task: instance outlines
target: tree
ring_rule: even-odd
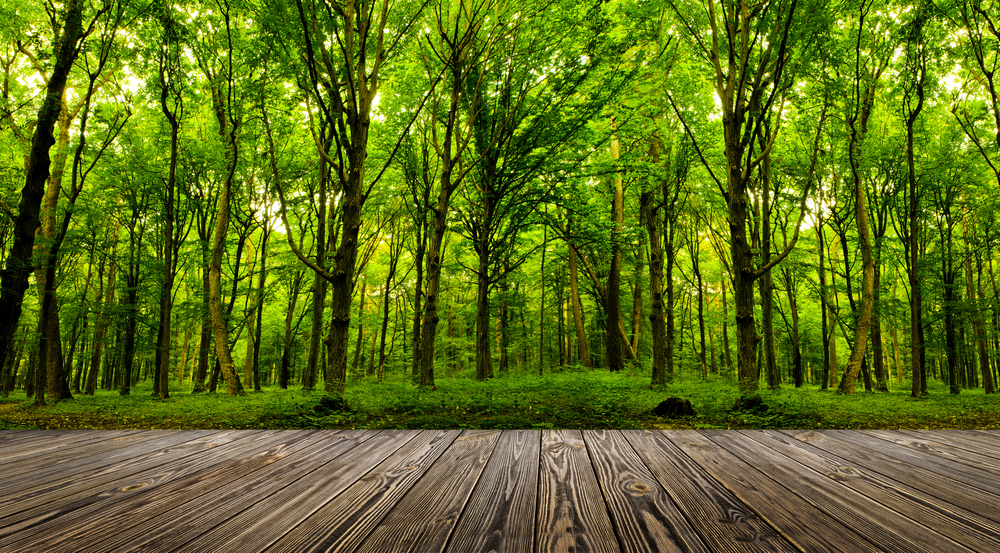
[[[741,392],[757,390],[759,377],[755,353],[759,338],[755,330],[753,304],[753,284],[784,259],[797,241],[800,224],[796,224],[795,232],[787,248],[759,267],[755,266],[748,225],[750,195],[753,177],[769,154],[778,136],[783,93],[793,84],[786,72],[794,54],[802,55],[808,45],[805,25],[793,27],[798,7],[798,0],[779,0],[750,4],[745,1],[723,0],[719,3],[709,0],[707,17],[711,42],[706,42],[696,23],[676,1],[670,4],[699,56],[710,64],[714,79],[714,87],[722,112],[724,155],[726,161],[725,182],[715,174],[701,147],[695,147],[727,205],[730,248],[729,256],[734,278],[733,294],[736,314],[738,379]],[[773,127],[766,142],[758,149],[756,142],[766,122]],[[670,102],[679,118],[685,120],[671,94]],[[799,222],[804,214],[805,190],[802,199]],[[685,122],[685,129],[695,141],[690,125]],[[799,52],[794,49],[798,41],[804,42]]]
[[[13,336],[20,319],[24,295],[28,287],[28,279],[32,269],[32,252],[35,241],[35,231],[39,224],[41,203],[51,163],[48,151],[55,142],[53,130],[60,114],[63,95],[69,74],[79,53],[79,43],[86,38],[88,31],[83,28],[84,0],[69,0],[65,7],[62,27],[58,34],[58,43],[51,74],[46,85],[43,102],[38,112],[30,153],[26,166],[25,184],[22,189],[18,215],[14,225],[14,240],[7,257],[7,265],[0,279],[0,367],[4,366],[12,352]],[[45,405],[40,375],[36,380],[35,405]],[[43,311],[51,308],[51,296],[42,297]],[[48,351],[43,347],[42,360],[42,367],[47,366]],[[47,346],[48,339],[45,335],[42,346]],[[99,12],[107,11],[107,6]]]
[[[852,189],[859,248],[862,258],[862,286],[859,312],[856,319],[852,352],[838,388],[839,393],[853,394],[855,383],[865,357],[874,304],[874,264],[866,189],[864,176],[862,147],[868,130],[869,119],[873,111],[880,78],[888,65],[891,46],[882,29],[878,27],[879,21],[870,16],[873,6],[871,0],[860,0],[857,16],[858,26],[855,36],[853,52],[854,56],[853,79],[851,91],[851,102],[848,108],[847,122],[849,129],[848,159],[852,178]]]

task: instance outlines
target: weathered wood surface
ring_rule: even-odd
[[[449,553],[619,552],[892,551],[1000,551],[1000,433],[981,431],[595,431],[544,430],[450,431],[12,431],[0,432],[0,552],[248,551],[431,552]]]

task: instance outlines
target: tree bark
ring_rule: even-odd
[[[18,215],[14,222],[14,240],[7,257],[6,268],[0,277],[0,367],[4,366],[12,350],[13,335],[17,328],[22,311],[23,298],[28,288],[29,276],[32,271],[32,257],[36,230],[39,225],[41,204],[51,163],[48,151],[55,142],[53,129],[60,115],[62,99],[68,76],[78,53],[77,45],[84,35],[82,24],[83,1],[79,0],[69,0],[66,5],[66,15],[53,65],[52,73],[46,85],[44,99],[38,113],[26,170],[25,184],[22,189]],[[45,405],[44,394],[41,389],[36,389],[34,405]],[[43,336],[44,346],[48,347],[47,339]],[[44,362],[48,361],[46,352]]]
[[[615,331],[614,327],[621,318],[620,289],[621,266],[622,258],[621,247],[624,215],[623,198],[623,185],[621,171],[616,171],[611,183],[612,193],[611,215],[613,225],[611,239],[611,259],[605,294],[605,311],[607,323],[606,342],[608,367],[611,372],[618,372],[624,369],[624,362],[622,350],[622,342],[624,337]],[[619,141],[617,136],[612,136],[611,143],[611,159],[617,161],[620,157]]]
[[[651,386],[662,386],[666,384],[666,334],[662,287],[663,258],[662,243],[660,235],[659,220],[652,191],[642,192],[640,199],[640,208],[646,211],[645,221],[649,245],[649,269],[650,320],[652,351],[652,379]],[[659,143],[654,139],[652,150],[653,163],[659,163]],[[571,251],[571,271],[575,271],[575,258]]]
[[[585,318],[579,292],[578,277],[578,264],[576,250],[572,245],[569,248],[569,273],[572,310],[573,314],[577,351],[577,357],[584,366],[589,368],[593,368],[592,362],[590,357],[585,328]]]

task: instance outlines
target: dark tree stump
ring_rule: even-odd
[[[759,414],[766,414],[769,410],[769,406],[763,402],[763,400],[759,394],[748,394],[740,397],[735,403],[732,410],[735,411],[747,411]]]
[[[335,412],[342,412],[350,410],[349,405],[343,397],[326,395],[322,397],[319,403],[314,406],[314,411],[320,415],[326,415]]]
[[[671,397],[659,404],[652,412],[657,416],[671,418],[671,419],[686,416],[695,416],[695,412],[689,400],[679,398],[675,397]]]

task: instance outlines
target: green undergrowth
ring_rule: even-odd
[[[985,396],[981,390],[965,390],[955,397],[944,385],[933,381],[927,397],[912,400],[905,386],[884,394],[860,391],[852,397],[812,387],[797,389],[788,385],[777,391],[760,390],[761,408],[734,410],[739,394],[734,382],[710,376],[708,381],[684,377],[663,388],[650,389],[648,375],[569,369],[562,372],[534,375],[501,376],[481,383],[466,375],[437,379],[437,389],[422,389],[403,377],[380,382],[370,379],[351,382],[343,396],[349,407],[345,412],[315,409],[325,394],[319,391],[306,392],[296,386],[284,391],[275,387],[237,397],[214,394],[192,394],[178,387],[166,401],[153,396],[150,385],[140,383],[128,397],[113,391],[101,391],[95,396],[76,395],[74,399],[35,409],[22,392],[0,401],[0,429],[70,429],[352,428],[392,429],[467,428],[617,428],[621,429],[764,428],[889,428],[1000,428],[1000,396]],[[690,400],[697,415],[673,419],[657,417],[650,411],[668,396]]]

